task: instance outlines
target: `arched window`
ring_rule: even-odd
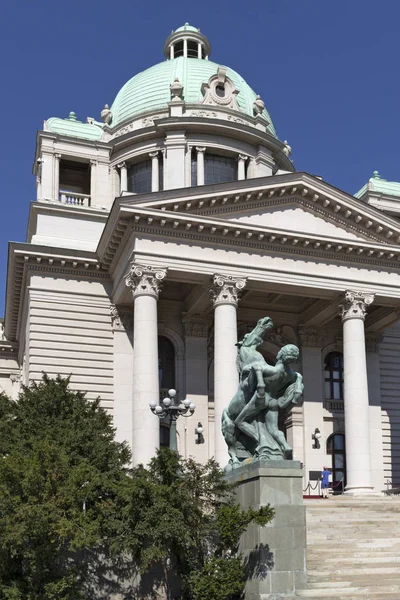
[[[171,341],[167,338],[163,336],[158,336],[159,371],[160,400],[167,396],[168,389],[175,388],[175,350]],[[160,446],[169,446],[169,420],[160,420]]]
[[[343,354],[337,351],[328,353],[325,359],[324,373],[325,379],[325,398],[328,400],[343,400]]]
[[[327,454],[332,456],[332,480],[334,484],[344,479],[344,483],[346,483],[346,466],[345,443],[345,436],[341,433],[334,433],[327,438]]]

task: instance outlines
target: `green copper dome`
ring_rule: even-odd
[[[198,30],[197,28],[192,26],[188,23],[185,23],[184,26],[182,26],[177,29],[176,29],[174,33],[185,31],[197,32]]]
[[[207,83],[210,77],[217,74],[219,65],[211,61],[180,56],[180,57],[157,64],[136,75],[125,84],[119,92],[111,108],[112,114],[112,122],[110,126],[114,127],[140,114],[156,110],[165,109],[171,99],[170,86],[176,77],[183,86],[183,97],[186,103],[200,103],[203,99],[201,88],[203,83]],[[226,74],[232,81],[238,91],[236,98],[240,111],[249,116],[254,116],[253,105],[257,95],[239,74],[228,67]],[[268,112],[264,108],[262,115],[269,123],[268,132],[277,138],[276,133]]]

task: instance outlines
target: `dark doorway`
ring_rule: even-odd
[[[346,466],[345,443],[345,436],[341,433],[334,433],[327,439],[327,454],[332,456],[332,464],[331,468],[332,474],[332,482],[334,486],[344,478],[344,487],[346,484]],[[339,490],[341,486],[337,486],[333,489]]]

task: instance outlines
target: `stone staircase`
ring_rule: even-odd
[[[337,496],[324,500],[305,500],[307,520],[307,554],[308,590],[297,590],[297,597],[310,600],[400,600],[400,497],[354,498]]]

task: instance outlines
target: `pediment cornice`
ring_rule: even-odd
[[[109,229],[103,235],[98,248],[99,260],[109,268],[114,261],[124,250],[123,238],[127,239],[126,233],[141,233],[162,238],[172,237],[207,245],[226,246],[254,250],[265,253],[270,252],[308,257],[332,261],[349,262],[385,268],[400,268],[400,247],[388,242],[357,240],[305,233],[225,220],[206,215],[191,213],[186,214],[164,210],[145,208],[139,205],[120,205],[118,215],[114,214],[113,224],[108,223]]]
[[[160,198],[147,197],[133,201],[134,204],[149,208],[179,213],[216,216],[220,218],[228,215],[231,220],[234,213],[290,204],[296,204],[317,215],[370,241],[381,243],[400,243],[400,223],[383,212],[336,188],[306,173],[292,173],[284,175],[236,182],[222,186],[214,186],[212,191],[209,186],[188,189],[185,195],[164,192]],[[133,202],[126,199],[124,203],[128,205]]]

